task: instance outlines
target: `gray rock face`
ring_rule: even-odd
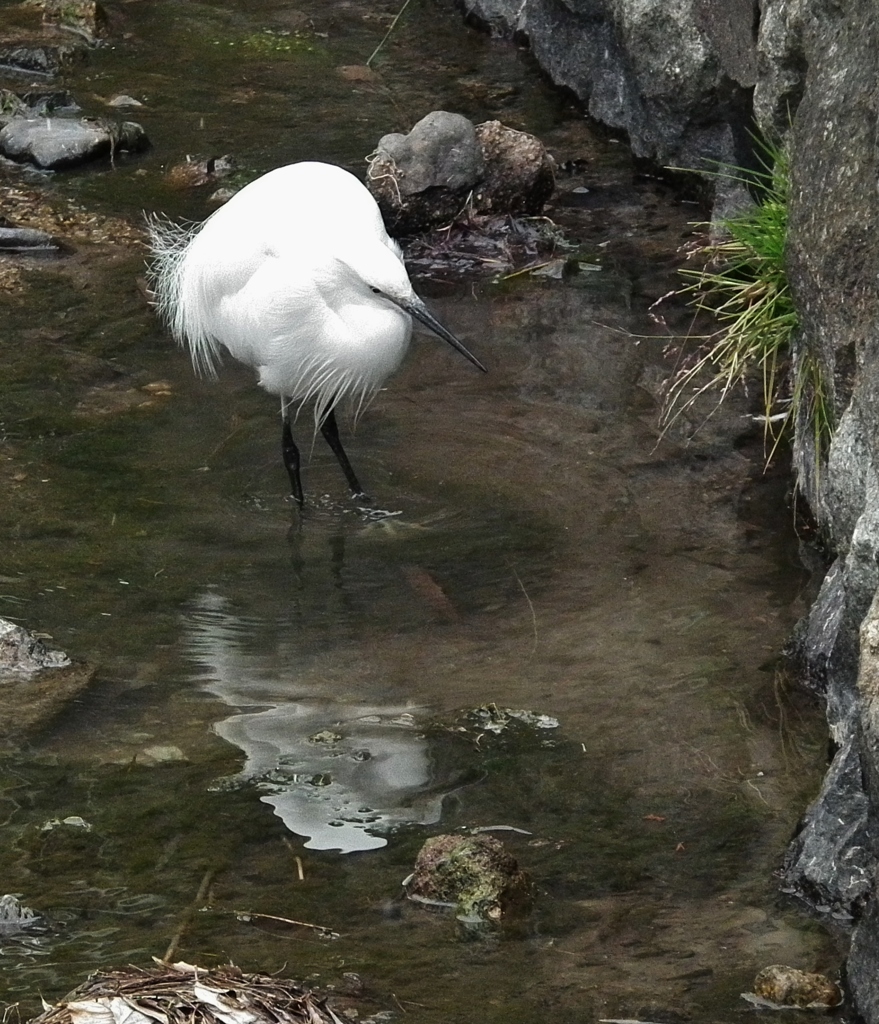
[[[756,0],[597,0],[463,0],[466,9],[496,32],[526,35],[536,59],[555,82],[572,90],[598,121],[627,132],[634,154],[666,164],[704,168],[706,159],[741,164],[749,158],[750,97],[757,75]]]
[[[847,970],[849,989],[865,1021],[879,1022],[877,874],[879,834],[879,608],[874,598],[879,582],[879,298],[876,276],[879,261],[876,127],[879,103],[875,65],[879,32],[874,5],[866,0],[840,5],[819,0],[765,0],[760,28],[755,110],[766,130],[788,128],[793,182],[788,247],[789,275],[802,325],[794,357],[818,362],[837,426],[826,460],[817,454],[806,408],[800,412],[793,454],[799,485],[836,556],[798,644],[805,677],[825,694],[831,731],[839,747],[819,796],[807,814],[787,866],[789,884],[831,910],[855,915],[853,944]]]
[[[866,938],[857,936],[875,920],[879,746],[871,739],[879,688],[857,682],[869,669],[861,627],[868,631],[879,614],[873,600],[879,580],[879,361],[876,221],[879,209],[875,128],[879,95],[874,71],[879,38],[873,5],[863,0],[838,8],[818,0],[768,0],[760,36],[760,75],[754,101],[768,128],[787,120],[786,105],[801,96],[790,137],[792,173],[788,270],[802,324],[796,358],[811,358],[819,364],[838,427],[826,461],[816,453],[806,410],[800,413],[794,455],[799,484],[836,555],[797,647],[804,675],[826,698],[831,732],[840,746],[817,801],[810,808],[787,865],[788,883],[823,907],[858,918],[855,947],[861,959],[849,964],[849,982],[866,1020],[879,1021],[879,995],[864,974]]]
[[[42,169],[61,169],[77,165],[120,150],[136,151],[145,148],[148,143],[143,129],[132,121],[116,125],[82,119],[55,117],[13,117],[0,131],[0,153],[13,160],[31,163]]]

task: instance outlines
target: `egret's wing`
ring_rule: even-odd
[[[256,368],[265,390],[302,402],[314,399],[318,422],[336,401],[349,394],[363,404],[403,358],[411,329],[409,318],[388,303],[377,303],[345,261],[358,254],[370,264],[369,245],[391,250],[400,261],[399,247],[387,236],[377,205],[367,189],[349,172],[331,165],[307,162],[273,170],[238,192],[197,229],[152,225],[159,305],[177,340],[189,347],[196,370],[211,374],[224,346],[234,358]]]

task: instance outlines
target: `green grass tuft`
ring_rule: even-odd
[[[690,257],[705,260],[700,269],[682,268],[680,273],[689,283],[671,294],[686,297],[695,312],[711,314],[718,326],[710,334],[687,338],[699,342],[696,350],[670,382],[663,417],[664,430],[706,393],[716,392],[721,403],[732,388],[756,373],[762,380],[764,420],[771,456],[789,424],[797,421],[799,411],[806,407],[815,435],[816,453],[825,451],[833,430],[830,400],[819,363],[809,353],[800,358],[795,376],[792,369],[791,342],[799,324],[785,269],[790,181],[788,156],[782,148],[761,145],[763,170],[750,173],[738,168],[725,168],[717,172],[718,178],[749,183],[757,205],[720,222],[722,238],[693,248]]]

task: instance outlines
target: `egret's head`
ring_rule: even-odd
[[[378,252],[378,246],[372,251],[368,261],[358,261],[360,265],[351,267],[378,302],[389,302],[416,319],[458,351],[482,372],[488,372],[484,366],[463,344],[458,338],[444,327],[429,310],[413,289],[404,265],[401,252],[395,245],[393,249],[382,245],[383,252]]]

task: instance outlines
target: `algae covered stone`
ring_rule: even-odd
[[[829,1008],[838,1005],[842,1000],[842,994],[838,986],[823,974],[805,972],[785,965],[776,964],[768,966],[759,972],[755,979],[754,992],[757,997],[778,1006],[812,1008]]]
[[[463,920],[498,922],[510,916],[527,913],[532,901],[532,884],[528,875],[520,869],[516,860],[496,837],[479,835],[438,835],[427,840],[418,855],[413,873],[404,884],[407,895],[413,901],[432,906],[454,907],[458,918]]]

